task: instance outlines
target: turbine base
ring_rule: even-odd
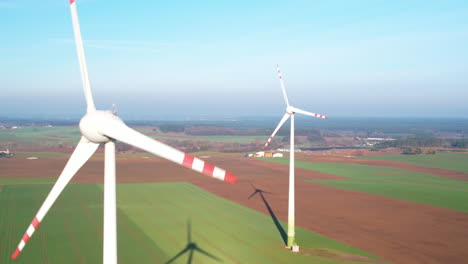
[[[291,249],[292,249],[292,248],[295,244],[295,236],[288,236],[287,243],[287,247]]]
[[[294,245],[291,247],[291,251],[295,253],[299,253],[299,246],[298,245]]]

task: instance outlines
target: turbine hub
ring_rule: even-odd
[[[105,143],[110,141],[111,139],[105,135],[101,132],[103,127],[107,127],[112,123],[118,122],[119,123],[124,123],[121,119],[110,111],[96,110],[98,111],[93,111],[88,113],[80,120],[79,127],[81,132],[83,136],[91,142],[96,143]]]
[[[294,107],[290,106],[287,106],[286,111],[289,115],[295,114],[293,113],[295,112],[294,109],[295,111]]]

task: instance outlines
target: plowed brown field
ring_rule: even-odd
[[[468,214],[430,206],[363,193],[333,188],[303,181],[307,179],[339,179],[339,176],[313,172],[296,168],[296,222],[298,226],[370,252],[394,263],[468,263]],[[271,194],[265,194],[266,199],[278,218],[287,221],[288,167],[283,165],[244,158],[231,157],[209,158],[210,162],[227,169],[238,176],[238,184],[232,185],[214,180],[158,158],[128,158],[120,157],[117,162],[118,182],[140,182],[185,181],[190,182],[212,193],[269,215],[264,203],[258,196],[248,199],[254,191],[252,185]],[[36,160],[25,160],[23,156],[0,160],[1,177],[57,177],[69,157],[47,157]],[[89,161],[72,181],[83,183],[101,183],[103,176],[103,158],[97,157]]]

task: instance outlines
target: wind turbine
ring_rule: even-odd
[[[127,126],[122,120],[111,111],[96,110],[92,95],[84,53],[83,42],[81,36],[75,0],[69,0],[76,45],[87,108],[86,114],[80,121],[79,126],[82,136],[79,142],[58,179],[26,231],[12,257],[16,259],[62,191],[76,173],[93,154],[101,144],[104,144],[105,150],[104,175],[104,221],[103,244],[103,264],[117,264],[116,196],[115,140],[118,140],[146,151],[186,167],[223,181],[235,183],[237,178],[232,174],[224,170],[155,140],[140,133]]]
[[[284,84],[279,65],[277,65],[277,70],[278,76],[281,86],[284,99],[286,106],[286,112],[273,132],[265,144],[263,148],[265,149],[271,141],[283,124],[291,117],[290,136],[290,153],[289,176],[289,187],[288,210],[288,232],[287,247],[292,247],[295,243],[295,195],[294,156],[294,117],[296,113],[304,114],[305,115],[319,118],[328,119],[328,117],[323,115],[310,112],[299,109],[292,106],[289,103]]]

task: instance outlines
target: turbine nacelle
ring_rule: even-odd
[[[294,110],[297,110],[293,107],[289,105],[289,106],[286,107],[286,113],[290,115],[294,114],[296,111]]]
[[[87,113],[80,121],[79,127],[82,134],[85,138],[91,142],[96,143],[106,143],[112,140],[102,132],[105,128],[114,127],[125,123],[111,111],[107,110],[98,110]]]

